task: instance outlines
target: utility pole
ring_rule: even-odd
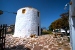
[[[69,22],[70,34],[70,38],[71,48],[72,46],[71,50],[75,50],[75,0],[70,0],[70,3],[67,3],[65,6],[65,9],[68,4],[69,4]]]
[[[75,50],[75,0],[71,0],[70,2],[69,11],[69,21],[70,33],[70,40],[72,48],[72,50]]]

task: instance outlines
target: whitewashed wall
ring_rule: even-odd
[[[40,19],[38,16],[38,12],[37,14],[38,10],[33,8],[27,7],[24,8],[22,8],[17,11],[16,19],[15,24],[15,28],[14,35],[12,36],[17,37],[30,37],[31,34],[35,34],[38,35],[38,24],[39,26],[40,27]],[[22,10],[25,9],[26,9],[25,13],[23,15]],[[39,34],[41,34],[41,28],[40,28],[39,29]]]
[[[75,0],[70,0],[72,1],[72,5],[70,5],[69,10],[69,20],[70,32],[70,39],[72,40],[70,40],[72,48],[72,50],[75,50]]]

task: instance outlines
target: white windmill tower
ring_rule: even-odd
[[[31,33],[32,34],[38,35],[37,36],[41,34],[40,22],[39,11],[37,9],[30,7],[26,7],[19,9],[17,12],[15,24],[15,28],[14,35],[12,36],[17,37],[30,37]]]

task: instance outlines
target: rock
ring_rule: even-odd
[[[51,50],[59,50],[56,48],[51,48]]]
[[[40,50],[44,47],[40,46],[36,46],[32,49],[35,50]]]
[[[5,47],[8,48],[9,48],[13,50],[14,48],[16,50],[21,49],[26,50],[26,48],[29,48],[31,50],[51,50],[49,49],[53,50],[57,50],[57,49],[59,46],[60,43],[60,47],[64,50],[65,49],[65,45],[67,45],[67,48],[72,48],[71,47],[69,43],[71,42],[65,42],[65,40],[61,40],[65,38],[64,37],[60,38],[53,38],[53,35],[45,35],[39,36],[36,38],[27,38],[23,37],[25,38],[19,38],[11,36],[13,35],[8,34],[6,35],[6,39],[5,42],[6,40]],[[67,38],[66,37],[66,39],[67,39]],[[63,47],[62,48],[62,46],[63,46]],[[69,50],[70,50],[71,49],[69,49]]]

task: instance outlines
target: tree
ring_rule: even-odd
[[[58,29],[59,29],[63,26],[61,26],[62,22],[62,19],[60,17],[57,21],[56,19],[54,22],[53,21],[49,27],[49,30]]]
[[[65,29],[65,31],[67,36],[67,31],[69,28],[69,12],[65,13],[64,13],[60,15],[62,19],[63,23],[62,21],[62,27],[61,28]]]
[[[60,15],[62,19],[63,23],[62,21],[62,28],[65,29],[65,28],[69,29],[69,21],[68,23],[69,19],[69,12],[65,13],[63,13]]]
[[[49,25],[49,30],[58,29],[62,28],[63,29],[68,30],[69,28],[69,21],[68,23],[69,16],[69,12],[65,12],[67,13],[62,13],[60,16],[62,17],[58,19],[51,23],[50,27]]]

